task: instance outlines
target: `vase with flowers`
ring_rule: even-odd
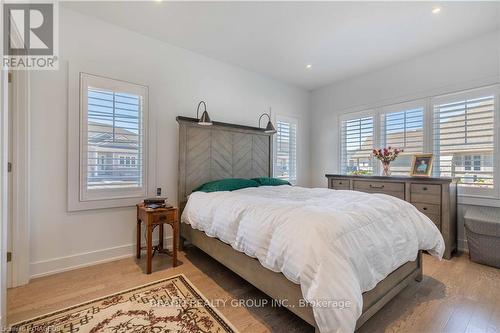
[[[383,176],[390,176],[391,174],[390,163],[394,161],[403,151],[402,149],[392,148],[390,145],[389,147],[380,149],[374,149],[373,152],[373,157],[376,158],[381,161],[383,168]]]

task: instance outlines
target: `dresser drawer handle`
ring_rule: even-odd
[[[423,187],[423,191],[427,191],[429,189],[427,187]]]
[[[385,185],[377,186],[373,186],[375,185],[370,184],[370,188],[377,189],[382,189],[386,186]]]
[[[423,210],[426,211],[429,209],[427,207],[423,207]]]

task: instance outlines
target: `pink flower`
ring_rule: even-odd
[[[394,148],[391,146],[385,148],[373,149],[373,157],[377,158],[378,159],[383,163],[389,163],[395,160],[398,156],[403,151],[402,149]]]

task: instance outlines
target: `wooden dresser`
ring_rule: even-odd
[[[444,255],[444,259],[450,259],[457,246],[457,180],[450,178],[434,178],[412,177],[397,176],[393,177],[373,176],[354,176],[330,174],[326,174],[328,181],[328,187],[337,190],[352,190],[373,193],[381,193],[393,196],[409,202],[433,221],[441,232],[444,239],[446,248]]]

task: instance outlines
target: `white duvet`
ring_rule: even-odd
[[[258,259],[263,266],[275,272],[282,272],[289,280],[300,285],[304,299],[312,304],[315,318],[321,332],[353,332],[357,321],[362,312],[362,293],[372,289],[390,273],[406,262],[416,260],[418,250],[426,250],[440,259],[444,250],[444,243],[441,234],[433,223],[408,202],[386,195],[315,188],[311,189],[285,185],[249,188],[231,192],[215,192],[211,193],[197,192],[191,194],[182,216],[182,221],[212,237],[216,237],[229,244],[235,249]]]

